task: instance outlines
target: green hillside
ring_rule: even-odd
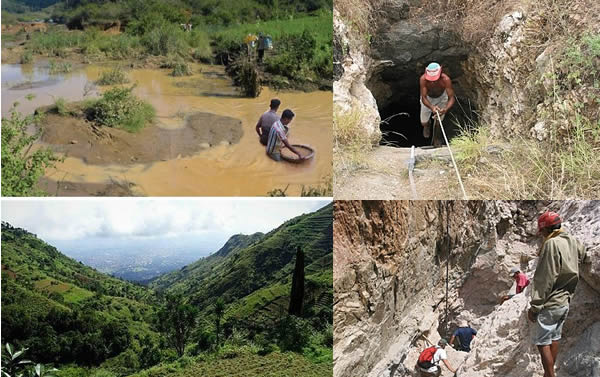
[[[223,258],[222,250],[179,271],[164,275],[152,282],[150,286],[159,291],[181,294],[198,307],[209,307],[220,296],[229,307],[225,318],[234,318],[249,325],[255,322],[259,322],[266,326],[265,317],[274,319],[281,311],[285,312],[289,303],[291,276],[294,267],[296,247],[300,247],[305,253],[306,273],[306,309],[310,316],[321,312],[323,308],[331,310],[333,300],[332,289],[332,205],[328,205],[316,212],[294,218],[258,239],[257,235],[245,236],[234,241],[242,240],[249,246],[232,248]]]
[[[56,249],[25,230],[13,227],[2,222],[2,343],[9,342],[19,347],[30,347],[29,356],[40,362],[66,363],[75,362],[89,366],[98,365],[132,347],[139,347],[138,340],[146,337],[157,338],[157,333],[150,328],[154,311],[153,306],[156,300],[150,290],[110,277],[65,256]]]
[[[197,280],[205,278],[211,271],[212,267],[221,261],[228,255],[240,249],[248,246],[261,239],[265,234],[258,232],[251,235],[246,235],[240,234],[232,236],[218,251],[211,255],[196,262],[182,268],[180,270],[165,274],[154,279],[152,283],[152,287],[158,288],[167,286],[172,288],[184,279],[193,279]]]
[[[2,223],[2,344],[11,343],[16,349],[27,348],[28,359],[58,367],[57,377],[186,376],[282,376],[289,372],[298,376],[332,376],[332,328],[332,204],[317,211],[293,218],[267,234],[235,235],[220,249],[210,256],[174,272],[159,277],[147,288],[108,276],[65,256],[52,246],[25,230]],[[301,316],[287,315],[297,246],[305,253],[304,311]],[[181,339],[180,347],[173,343],[174,323],[185,316],[191,316],[182,327],[187,335]]]

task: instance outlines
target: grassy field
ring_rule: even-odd
[[[174,364],[152,368],[148,370],[131,376],[132,377],[190,377],[194,376],[213,377],[282,377],[286,376],[311,377],[329,377],[333,375],[333,367],[331,363],[314,364],[302,356],[295,353],[285,353],[275,352],[262,356],[246,352],[240,354],[236,351],[232,351],[221,358],[198,362],[188,361],[189,365]]]

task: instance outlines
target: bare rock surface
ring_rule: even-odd
[[[508,272],[512,266],[518,266],[532,278],[540,245],[536,236],[536,219],[546,208],[558,211],[563,218],[565,228],[587,246],[591,262],[581,266],[581,277],[563,332],[557,364],[557,375],[568,377],[597,376],[600,357],[597,338],[600,320],[600,297],[598,289],[598,225],[600,218],[600,201],[539,202],[465,201],[443,202],[439,201],[351,202],[337,201],[335,205],[334,242],[334,376],[415,376],[415,363],[420,351],[443,337],[449,338],[460,320],[467,320],[478,332],[469,354],[447,348],[452,367],[460,366],[459,376],[486,377],[497,376],[518,377],[543,375],[538,350],[531,342],[532,325],[526,318],[530,289],[501,304],[500,296],[515,290]],[[446,307],[446,266],[448,266],[448,303]],[[452,375],[445,367],[442,376]]]

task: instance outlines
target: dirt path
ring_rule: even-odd
[[[123,165],[141,163],[149,163],[191,156],[210,147],[220,145],[231,145],[239,142],[243,133],[241,121],[234,118],[202,112],[196,112],[186,115],[181,121],[182,127],[174,129],[164,129],[155,124],[149,125],[137,133],[131,133],[121,130],[108,127],[97,126],[87,121],[81,116],[62,116],[48,111],[43,118],[43,133],[41,138],[42,142],[49,145],[55,151],[63,154],[68,157],[81,158],[86,164],[99,165],[116,164]]]
[[[428,149],[417,148],[415,153],[416,159],[414,178],[418,198],[413,198],[408,177],[407,163],[410,157],[410,149],[381,146],[371,152],[367,157],[366,165],[367,169],[355,171],[351,174],[338,179],[334,185],[334,195],[336,200],[366,199],[372,200],[419,199],[442,200],[440,199],[462,199],[462,194],[448,152],[446,148]]]

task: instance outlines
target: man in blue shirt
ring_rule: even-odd
[[[458,346],[454,348],[458,350],[468,352],[471,350],[470,346],[471,342],[477,333],[477,331],[468,325],[467,321],[461,321],[458,329],[456,329],[450,340],[450,344],[454,345],[455,337],[458,341]]]

